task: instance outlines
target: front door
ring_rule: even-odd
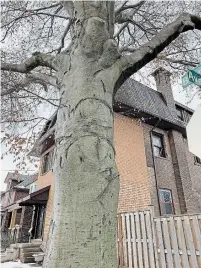
[[[38,205],[36,208],[35,216],[34,233],[34,239],[42,239],[44,226],[45,215],[46,207],[45,205]]]

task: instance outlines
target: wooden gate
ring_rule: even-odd
[[[184,215],[165,217],[153,217],[153,211],[151,208],[150,210],[140,211],[129,213],[122,213],[118,215],[118,253],[119,267],[136,268],[195,268],[201,267],[201,214],[191,215]]]

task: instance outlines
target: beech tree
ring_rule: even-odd
[[[92,1],[66,1],[62,2],[50,1],[33,2],[17,1],[4,1],[2,5],[3,50],[1,67],[2,71],[2,105],[7,123],[25,122],[41,118],[34,118],[35,114],[30,107],[34,108],[42,101],[46,101],[57,108],[57,118],[55,134],[55,157],[53,169],[53,173],[55,184],[53,215],[46,251],[46,255],[43,266],[48,268],[55,267],[64,268],[88,267],[93,268],[97,267],[108,268],[117,267],[116,236],[116,218],[119,188],[119,177],[115,161],[115,153],[113,137],[113,98],[119,87],[131,76],[147,64],[154,60],[165,61],[174,67],[183,66],[195,66],[198,62],[196,55],[200,53],[200,41],[201,19],[195,10],[200,10],[200,2],[164,2],[160,3],[142,1],[138,2]],[[8,104],[15,102],[15,106],[11,116],[6,111]],[[193,6],[194,14],[181,12],[185,10],[191,10]],[[189,42],[189,36],[185,32],[191,33]]]

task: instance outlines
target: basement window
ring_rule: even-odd
[[[172,193],[171,190],[167,189],[159,189],[159,199],[161,211],[161,215],[170,215],[174,214],[174,209],[172,197]]]
[[[153,149],[154,156],[161,157],[165,157],[163,158],[167,157],[165,155],[164,140],[163,135],[157,133],[153,133],[152,135],[152,139]]]

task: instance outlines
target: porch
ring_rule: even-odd
[[[50,185],[45,187],[40,189],[17,201],[13,204],[5,209],[4,214],[5,212],[4,218],[5,217],[4,221],[5,223],[1,231],[2,237],[3,246],[6,247],[10,244],[15,243],[27,243],[31,241],[31,239],[38,239],[42,241],[43,237],[44,222],[45,220],[46,205],[48,198]]]

